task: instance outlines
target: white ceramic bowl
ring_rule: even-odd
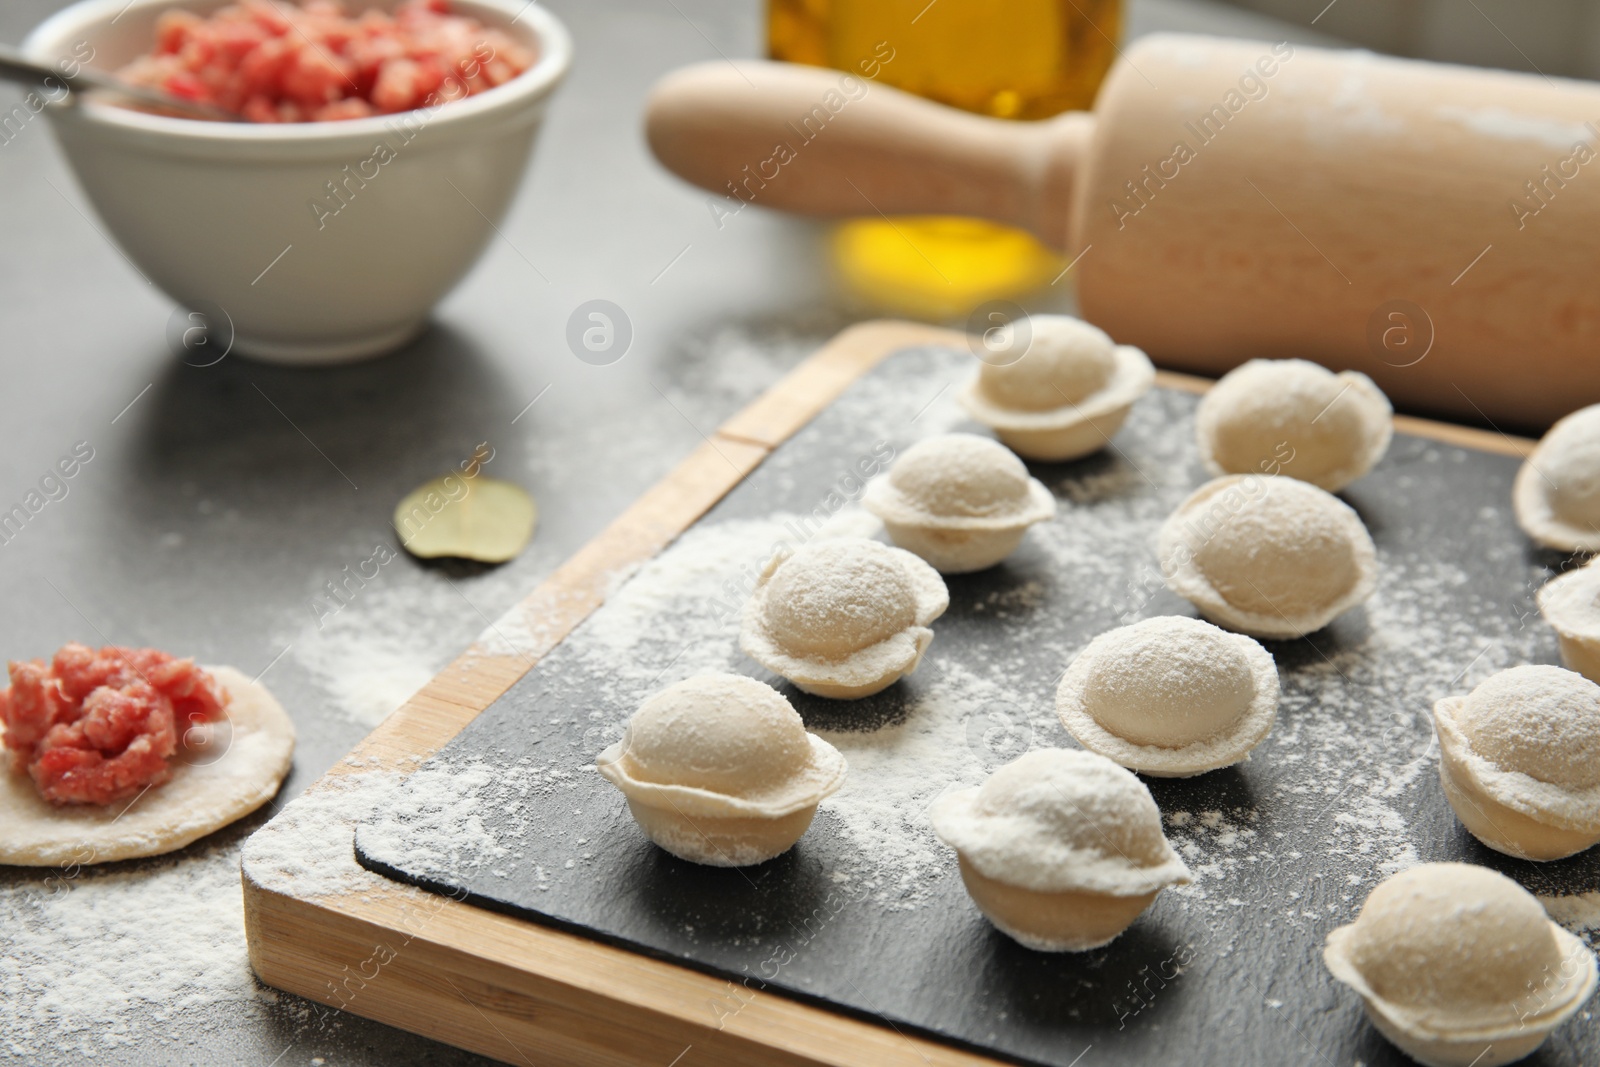
[[[79,181],[110,234],[145,275],[185,308],[215,304],[231,319],[234,350],[268,361],[301,364],[345,362],[394,349],[420,330],[433,306],[456,284],[485,249],[521,180],[548,100],[571,63],[571,40],[559,20],[528,0],[454,0],[454,8],[537,48],[535,65],[505,85],[428,110],[345,121],[278,125],[206,122],[148,114],[96,100],[50,105],[46,111]],[[206,14],[227,0],[84,0],[52,16],[29,35],[22,49],[36,61],[52,63],[86,41],[95,51],[89,66],[113,71],[151,48],[157,16],[175,6]],[[393,6],[393,1],[355,0],[350,10]],[[393,157],[384,163],[378,145],[386,144]]]

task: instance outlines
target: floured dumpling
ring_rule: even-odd
[[[810,543],[789,554],[775,556],[761,574],[743,615],[739,645],[747,655],[808,693],[847,700],[877,693],[914,670],[933,635],[928,625],[945,611],[950,601],[943,581],[934,569],[912,553],[861,538],[834,538]]]
[[[1376,579],[1376,550],[1360,518],[1347,504],[1309,483],[1289,478],[1236,475],[1216,479],[1199,488],[1167,519],[1160,532],[1160,558],[1168,587],[1193,603],[1207,619],[1233,630],[1261,638],[1295,638],[1319,629],[1372,595]]]
[[[1596,960],[1583,942],[1550,920],[1537,899],[1511,879],[1485,868],[1461,863],[1428,863],[1406,869],[1380,883],[1369,896],[1354,923],[1335,929],[1327,938],[1323,959],[1335,978],[1362,996],[1369,1019],[1384,1036],[1419,1063],[1433,1067],[1499,1067],[1530,1055],[1556,1027],[1576,1012],[1596,989]]]
[[[1600,556],[1584,566],[1555,577],[1537,592],[1537,602],[1544,620],[1557,632],[1562,663],[1592,681],[1600,681],[1600,567],[1596,566]]]
[[[810,825],[820,801],[840,788],[846,773],[845,759],[831,744],[807,732],[798,714],[781,694],[759,681],[739,675],[716,674],[691,677],[648,698],[631,718],[622,739],[598,755],[597,770],[624,793],[632,815],[650,839],[670,853],[688,861],[715,866],[744,866],[766,861],[790,849]]]
[[[1440,744],[1440,775],[1445,794],[1465,828],[1490,848],[1525,860],[1561,859],[1600,843],[1600,686],[1576,673],[1552,665],[1515,666],[1491,676],[1464,698],[1445,698],[1434,705],[1434,721]]]
[[[1279,696],[1278,676],[1272,656],[1255,640],[1189,617],[1165,616],[1146,620],[1099,635],[1072,661],[1057,690],[1057,711],[1063,725],[1081,745],[1135,771],[1156,777],[1186,777],[1238,763],[1272,730]]]
[[[1580,409],[1554,423],[1519,469],[1513,488],[1514,509],[1520,526],[1533,540],[1546,547],[1564,551],[1600,552],[1600,403]]]
[[[981,363],[976,376],[957,396],[974,419],[994,429],[1003,443],[1020,455],[1034,460],[1059,461],[1080,457],[1103,448],[1123,424],[1134,402],[1154,385],[1155,371],[1147,356],[1135,347],[1115,344],[1103,331],[1079,319],[1060,315],[1032,315],[1028,321],[1032,336],[1024,355],[1007,365]]]
[[[994,566],[1017,547],[1030,525],[1053,518],[1056,508],[1054,497],[1007,448],[988,438],[962,432],[933,436],[914,445],[897,459],[887,475],[869,483],[863,498],[864,507],[882,520],[894,544],[917,554],[942,573],[965,573]]]
[[[1284,474],[1335,492],[1370,471],[1385,453],[1392,435],[1392,408],[1385,394],[1366,375],[1351,371],[1336,374],[1317,364],[1300,359],[1270,360],[1250,360],[1222,377],[1201,399],[1195,418],[1202,460],[1213,475],[1263,473]]]
[[[1089,950],[1111,942],[1137,918],[1166,886],[1190,883],[1190,872],[1163,835],[1160,813],[1147,788],[1130,772],[1094,753],[1062,749],[1035,750],[996,771],[983,785],[944,795],[929,810],[937,836],[957,852],[962,879],[976,906],[999,930],[1030,949],[1053,952]]]

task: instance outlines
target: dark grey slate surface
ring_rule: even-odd
[[[793,852],[748,871],[703,868],[670,857],[643,839],[612,786],[582,770],[648,692],[684,671],[672,665],[704,604],[686,597],[662,604],[653,636],[633,649],[652,669],[626,672],[600,635],[610,603],[475,721],[418,775],[426,782],[409,800],[428,807],[432,785],[469,767],[507,776],[459,809],[482,820],[489,842],[457,840],[448,818],[417,825],[394,813],[358,830],[358,853],[367,867],[434,889],[467,891],[478,904],[555,925],[729,978],[727,995],[707,1003],[708,1019],[737,1010],[744,982],[1023,1062],[1068,1067],[1092,1045],[1092,1063],[1405,1063],[1363,1020],[1356,998],[1330,979],[1319,959],[1326,931],[1350,920],[1382,873],[1413,860],[1461,859],[1502,870],[1539,894],[1600,890],[1600,854],[1544,865],[1517,863],[1477,845],[1455,821],[1439,789],[1426,707],[1512,662],[1556,660],[1553,639],[1531,610],[1531,590],[1561,561],[1530,549],[1509,515],[1514,460],[1400,435],[1380,468],[1346,492],[1379,545],[1383,584],[1373,602],[1300,641],[1271,642],[1285,692],[1275,733],[1247,764],[1188,780],[1146,780],[1205,892],[1169,892],[1124,936],[1101,951],[1050,956],[1024,950],[990,928],[968,904],[952,857],[911,909],[835,876],[864,862],[826,809]],[[953,671],[1002,673],[1020,710],[984,765],[998,765],[1031,745],[1070,744],[1051,710],[1055,680],[1073,652],[1102,630],[1145,615],[1194,612],[1183,601],[1140,585],[1155,557],[1144,535],[1204,476],[1192,447],[1193,396],[1160,390],[1142,401],[1114,450],[1071,464],[1033,468],[1062,500],[1063,522],[1109,563],[1089,586],[1076,556],[1038,532],[1001,568],[950,580],[952,602],[921,671],[863,702],[830,702],[781,686],[814,730],[906,722]],[[806,509],[885,434],[901,450],[939,417],[916,415],[939,387],[966,372],[968,354],[926,350],[898,354],[790,441],[701,521],[700,530]],[[1582,1018],[1569,1023],[1531,1064],[1591,1064],[1600,1054],[1600,1031]],[[726,650],[691,656],[771,680],[728,640]],[[516,783],[519,761],[558,769],[534,791]]]

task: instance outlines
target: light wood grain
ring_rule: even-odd
[[[1133,42],[1111,71],[1092,111],[1021,124],[971,115],[835,71],[752,61],[702,64],[671,73],[653,91],[647,110],[648,141],[664,165],[742,211],[745,204],[812,214],[873,217],[936,212],[975,215],[1029,229],[1074,259],[1079,303],[1086,318],[1167,366],[1217,375],[1251,358],[1305,357],[1336,369],[1361,369],[1407,409],[1539,428],[1600,397],[1600,292],[1590,281],[1600,260],[1591,236],[1600,225],[1600,183],[1589,173],[1600,154],[1600,87],[1588,83],[1271,43],[1164,34]]]
[[[655,87],[646,106],[645,130],[651,148],[663,164],[692,183],[734,200],[814,215],[951,214],[985,217],[1033,230],[1050,243],[1064,248],[1073,174],[1094,124],[1082,112],[1039,123],[1011,123],[978,117],[840,72],[775,62],[703,63],[672,72]]]
[[[332,899],[290,895],[254,876],[247,866],[242,877],[250,962],[265,983],[515,1064],[626,1067],[668,1067],[689,1049],[683,1063],[732,1067],[993,1067],[990,1059],[566,933],[377,878],[357,894]],[[407,702],[311,790],[335,789],[339,775],[411,767],[443,746],[602,603],[612,584],[687,529],[769,453],[874,365],[896,351],[917,345],[965,346],[965,334],[886,320],[848,328],[723,427],[532,592],[519,607],[538,642],[521,657],[468,650]],[[1525,443],[1474,430],[1404,419],[1400,429],[1446,442],[1514,454]],[[1208,385],[1204,379],[1163,373],[1159,384],[1197,393]],[[392,957],[373,973],[370,962],[379,948]],[[338,861],[356,868],[353,852]]]
[[[258,945],[251,957],[266,981],[330,1004],[326,982],[372,956],[375,946],[392,946],[394,958],[344,1003],[348,1010],[511,1062],[546,1064],[637,1064],[664,1067],[692,1044],[695,1064],[796,1064],[975,1067],[990,1060],[711,977],[580,937],[443,899],[414,936],[398,924],[406,907],[417,913],[416,898],[401,887],[325,906],[291,899],[247,884],[247,922]]]

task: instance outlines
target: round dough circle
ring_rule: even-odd
[[[1560,947],[1550,931],[1551,923],[1539,901],[1511,879],[1482,867],[1460,863],[1432,863],[1410,868],[1382,882],[1369,896],[1352,927],[1347,944],[1347,956],[1377,997],[1405,1011],[1470,1018],[1503,1006],[1562,965]]]
[[[935,517],[986,518],[1008,516],[1028,508],[1031,500],[1030,487],[1032,480],[1024,464],[1011,451],[990,438],[968,433],[954,433],[935,436],[916,443],[896,460],[888,475],[889,484],[909,503]]]
[[[1475,752],[1500,767],[1574,792],[1600,786],[1600,686],[1572,671],[1549,665],[1525,665],[1498,672],[1477,686],[1464,702],[1457,720]]]
[[[1030,315],[1031,340],[1022,358],[1003,366],[984,362],[979,369],[979,388],[994,404],[1020,411],[1042,411],[1078,403],[1107,386],[1115,371],[1114,342],[1104,331],[1079,319],[1061,315]]]
[[[41,798],[30,778],[0,765],[0,864],[32,866],[83,865],[157,855],[175,851],[253,812],[275,796],[290,768],[295,739],[293,721],[267,689],[232,667],[206,667],[228,693],[226,749],[219,758],[208,753],[174,757],[171,778],[126,805],[53,805]]]
[[[623,757],[633,778],[649,783],[690,786],[732,794],[753,793],[771,782],[791,777],[806,766],[812,750],[801,717],[781,694],[757,680],[740,675],[707,675],[686,679],[648,698],[629,722]]]
[[[793,654],[835,659],[879,643],[916,624],[916,597],[909,578],[895,560],[858,551],[853,540],[841,539],[816,543],[790,557],[772,574],[768,594],[767,621],[774,639]]]
[[[1392,408],[1387,398],[1368,376],[1355,372],[1334,373],[1308,360],[1250,360],[1225,375],[1203,396],[1196,413],[1196,426],[1203,459],[1212,474],[1282,473],[1334,492],[1370,471],[1386,451],[1392,435]]]

